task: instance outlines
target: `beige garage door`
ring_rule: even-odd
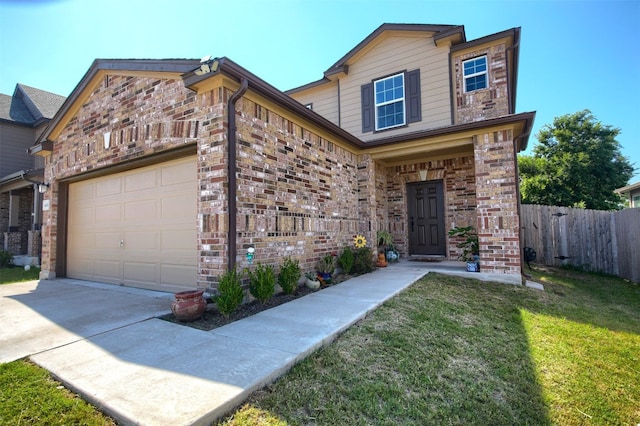
[[[196,163],[195,156],[156,165],[70,184],[69,189],[69,203],[67,253],[67,275],[73,278],[167,291],[177,291],[196,288],[197,235],[196,230],[197,202]]]

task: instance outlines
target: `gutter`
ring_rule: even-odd
[[[249,82],[247,78],[242,78],[239,89],[230,96],[227,107],[228,119],[228,133],[227,137],[228,143],[228,183],[229,187],[228,208],[228,242],[229,246],[228,265],[228,271],[235,270],[237,251],[237,222],[236,218],[237,212],[237,159],[236,109],[235,111],[236,102],[244,95],[248,88]]]

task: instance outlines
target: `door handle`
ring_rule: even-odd
[[[122,247],[124,247],[124,240],[120,240],[119,246]]]
[[[411,217],[410,224],[411,232],[414,232],[414,222],[413,217]]]

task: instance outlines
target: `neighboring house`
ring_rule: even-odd
[[[41,195],[38,189],[38,184],[43,182],[43,159],[32,156],[28,152],[64,101],[65,97],[17,83],[12,96],[0,94],[0,249],[8,251],[15,256],[14,263],[39,264],[41,213]]]
[[[629,207],[634,208],[640,208],[640,181],[635,183],[621,188],[616,189],[615,192],[619,194],[628,201]]]
[[[247,267],[246,250],[255,248],[254,262],[280,264],[284,256],[296,257],[306,271],[312,269],[319,258],[353,244],[353,236],[362,233],[374,247],[377,230],[389,230],[402,256],[433,256],[443,259],[456,259],[460,251],[446,233],[450,227],[472,225],[479,230],[482,271],[520,284],[522,263],[516,154],[525,148],[535,113],[515,113],[515,106],[520,30],[514,29],[467,42],[462,26],[384,24],[325,72],[323,79],[283,93],[229,59],[197,60],[96,60],[50,124],[32,153],[46,158],[45,179],[50,188],[45,194],[42,278],[62,276],[171,291],[213,286],[228,267]]]

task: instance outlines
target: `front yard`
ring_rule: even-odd
[[[254,394],[247,403],[222,423],[229,425],[279,424],[505,424],[632,424],[640,423],[640,322],[640,286],[611,277],[555,269],[534,272],[535,279],[544,283],[545,292],[436,274],[430,274],[347,331],[332,344],[300,363],[276,383]],[[47,373],[25,361],[0,365],[0,424],[40,424],[57,416],[64,422],[88,424],[111,424],[110,420],[92,408],[87,412],[82,402],[50,379]],[[69,415],[71,406],[82,406],[81,411]]]
[[[269,424],[487,424],[495,425],[538,424],[580,425],[585,424],[640,424],[640,286],[615,278],[562,270],[534,272],[535,279],[544,283],[546,292],[431,274],[385,305],[341,336],[336,342],[300,364],[275,384],[257,393],[224,424],[229,425]]]

